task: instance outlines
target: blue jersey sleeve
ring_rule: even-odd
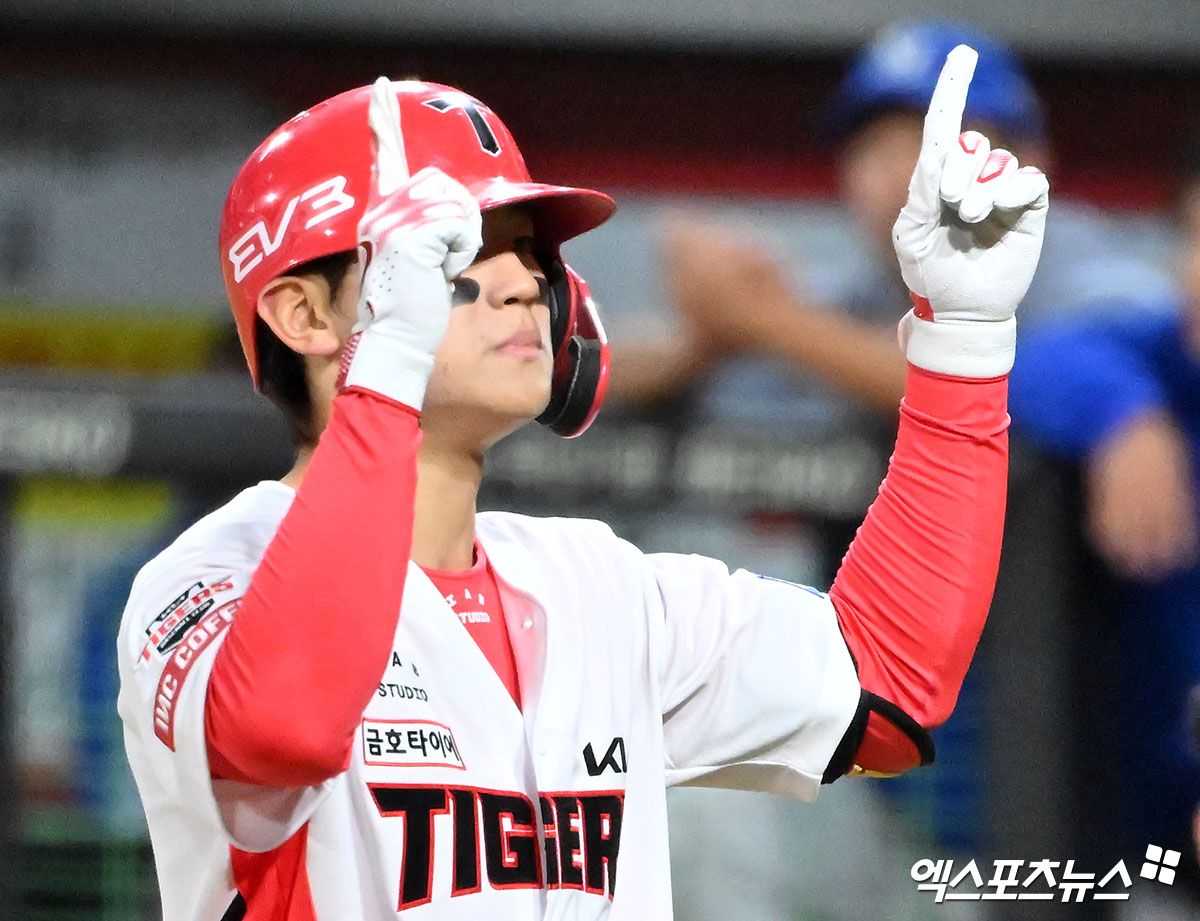
[[[1016,361],[1010,379],[1009,403],[1014,433],[1051,452],[1080,459],[1126,422],[1141,414],[1166,409],[1168,400],[1159,367],[1178,334],[1178,320],[1173,314],[1159,313],[1127,317],[1109,316],[1098,319],[1045,324],[1019,342]]]

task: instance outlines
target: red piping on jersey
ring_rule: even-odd
[[[415,410],[369,391],[352,389],[334,398],[331,416],[291,506],[267,548],[212,666],[205,711],[206,736],[212,776],[271,786],[308,786],[322,782],[348,768],[357,725],[387,666],[397,626],[413,532],[417,450],[422,439]]]
[[[997,575],[1006,500],[1008,446],[1007,377],[985,380],[955,379],[910,366],[895,449],[883,484],[841,566],[830,593],[845,639],[857,664],[860,686],[894,703],[926,729],[942,724],[951,712],[985,622]],[[914,744],[887,720],[871,719],[855,762],[868,770],[892,772],[919,764]]]
[[[308,828],[307,822],[300,830],[278,848],[262,853],[252,853],[230,846],[230,860],[235,887],[246,903],[246,911],[241,921],[318,921],[311,895],[306,863]]]

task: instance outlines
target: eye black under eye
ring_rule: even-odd
[[[458,277],[452,281],[451,306],[455,307],[473,303],[480,297],[481,289],[479,283],[473,279],[465,277]]]

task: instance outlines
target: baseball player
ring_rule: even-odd
[[[820,785],[848,773],[895,773],[933,758],[927,730],[947,718],[985,619],[998,559],[1006,474],[1006,377],[1015,349],[1015,310],[1036,267],[1047,203],[1046,178],[958,128],[976,55],[963,46],[951,53],[928,114],[922,155],[896,229],[896,246],[915,304],[900,330],[911,368],[894,457],[878,496],[829,594],[741,571],[702,557],[642,553],[599,522],[475,512],[485,451],[534,417],[567,437],[583,432],[602,402],[609,359],[603,332],[583,281],[560,261],[559,244],[607,219],[614,204],[598,192],[533,183],[507,129],[482,103],[446,86],[384,80],[330,99],[284,124],[255,151],[234,182],[221,223],[221,259],[252,377],[291,419],[301,445],[295,467],[280,481],[256,484],[189,529],[136,577],[119,636],[122,714],[130,759],[146,810],[167,921],[588,918],[665,919],[671,916],[664,789],[683,782],[814,797]]]

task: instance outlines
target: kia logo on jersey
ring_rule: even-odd
[[[616,773],[625,773],[627,769],[625,747],[623,737],[614,737],[601,761],[597,764],[592,744],[588,743],[583,750],[583,756],[588,774],[593,777],[601,775],[605,770],[610,768]]]

